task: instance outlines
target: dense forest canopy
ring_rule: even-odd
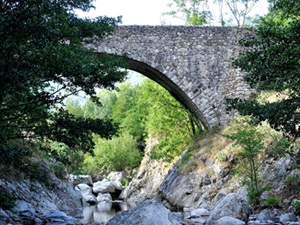
[[[113,128],[109,121],[97,121],[77,119],[61,107],[63,100],[67,97],[81,90],[90,95],[95,97],[95,88],[113,88],[115,82],[123,80],[126,74],[126,70],[119,70],[120,66],[127,68],[122,61],[113,57],[106,57],[98,58],[88,49],[83,47],[83,43],[93,42],[95,36],[102,38],[109,34],[120,21],[120,19],[101,17],[93,19],[81,19],[75,16],[74,9],[80,9],[86,11],[93,7],[90,0],[74,0],[70,1],[62,0],[53,1],[49,0],[31,0],[13,1],[5,0],[0,2],[0,81],[1,85],[0,92],[0,146],[1,160],[5,161],[9,154],[22,152],[20,147],[25,139],[40,138],[46,138],[63,142],[71,147],[86,150],[92,146],[91,131],[107,137],[113,132]]]

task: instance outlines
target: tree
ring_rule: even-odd
[[[127,65],[114,57],[106,56],[99,58],[91,50],[84,47],[85,44],[92,43],[95,37],[102,38],[109,34],[120,21],[120,19],[101,17],[92,20],[77,18],[74,13],[75,9],[87,10],[93,7],[90,0],[59,0],[55,1],[49,0],[34,0],[12,1],[5,0],[0,2],[0,81],[1,85],[0,92],[0,144],[1,148],[13,140],[36,137],[48,137],[52,138],[61,137],[58,133],[65,135],[70,127],[62,126],[62,121],[76,122],[60,107],[65,98],[81,90],[90,96],[95,96],[95,87],[101,88],[105,87],[113,88],[115,82],[124,79],[126,71],[118,69]]]
[[[173,2],[168,5],[171,10],[166,12],[162,15],[168,15],[173,17],[182,19],[185,21],[185,25],[198,25],[215,24],[223,26],[233,24],[240,27],[251,24],[250,20],[248,15],[252,10],[254,6],[259,0],[217,0],[213,1],[203,0],[173,0]]]
[[[120,129],[120,133],[123,132],[127,132],[132,135],[137,139],[142,142],[143,142],[146,133],[145,126],[145,121],[148,115],[149,108],[148,105],[144,104],[139,101],[140,94],[137,87],[127,82],[126,82],[119,85],[117,94],[117,99],[115,103],[112,107],[112,118],[115,123],[119,125]]]
[[[250,12],[253,9],[254,5],[260,0],[218,0],[219,4],[220,5],[221,5],[225,4],[228,8],[231,13],[233,21],[235,21],[235,23],[238,27],[242,27],[246,25],[248,21],[247,22],[248,17],[247,17]],[[222,25],[225,25],[225,21],[223,15],[223,10],[222,12],[220,7],[220,20]]]
[[[161,158],[168,162],[172,161],[174,157],[179,156],[186,147],[189,142],[193,139],[197,132],[201,132],[201,125],[193,117],[190,112],[171,95],[168,91],[151,80],[147,79],[142,82],[137,88],[139,98],[136,104],[139,108],[145,109],[148,113],[144,120],[146,133],[151,137],[158,139],[159,144],[155,146],[150,155],[153,159],[159,159]]]
[[[257,127],[252,126],[246,122],[242,127],[238,127],[235,133],[229,134],[224,136],[234,141],[234,145],[241,147],[241,151],[237,154],[241,159],[246,161],[244,165],[244,172],[246,176],[245,182],[248,186],[248,192],[249,202],[252,204],[257,203],[260,195],[260,189],[258,185],[259,182],[258,177],[259,179],[258,170],[260,165],[257,161],[257,155],[264,150],[264,134],[260,133],[256,128]]]
[[[207,0],[173,0],[173,2],[168,4],[168,7],[170,7],[170,11],[164,13],[164,15],[168,15],[173,17],[182,19],[184,20],[186,25],[204,25],[209,23],[212,18],[212,15],[210,10],[209,9]]]
[[[276,91],[278,96],[278,101],[261,103],[256,99],[247,100],[237,99],[228,99],[229,109],[237,109],[243,115],[253,115],[257,122],[267,120],[276,130],[283,130],[290,136],[295,138],[300,136],[300,131],[299,127],[300,123],[300,62],[299,58],[300,52],[300,8],[299,1],[295,0],[275,0],[269,14],[265,17],[261,19],[259,25],[256,30],[255,35],[244,40],[240,43],[248,49],[239,56],[234,65],[242,69],[245,73],[245,79],[251,86],[259,91]]]
[[[126,137],[133,136],[134,141],[137,141],[136,145],[140,150],[144,150],[144,144],[147,138],[151,136],[160,142],[151,153],[152,158],[162,158],[167,161],[172,161],[174,157],[180,155],[191,139],[201,130],[201,126],[186,108],[182,105],[165,89],[149,79],[144,79],[141,83],[135,86],[127,82],[120,83],[117,89],[111,92],[107,91],[98,93],[101,104],[99,107],[92,102],[88,102],[80,108],[84,113],[79,113],[91,117],[103,116],[102,112],[109,112],[112,114],[106,118],[111,119],[113,125],[118,125],[118,129],[113,139],[121,138],[125,135]],[[96,158],[90,155],[85,155],[85,168],[89,171],[95,171],[97,162]],[[98,146],[107,144],[106,140],[101,139],[102,141]],[[72,108],[78,108],[76,105]],[[89,162],[92,166],[88,166]],[[100,149],[100,147],[95,148]]]

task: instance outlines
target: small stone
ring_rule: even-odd
[[[245,222],[241,220],[228,216],[223,216],[225,217],[222,217],[216,221],[216,225],[245,225]]]
[[[36,224],[42,224],[44,222],[39,218],[35,218],[34,221]]]
[[[287,214],[282,214],[280,217],[280,221],[281,223],[292,222],[296,222],[298,220],[294,213],[285,213]]]
[[[191,212],[191,216],[199,216],[197,217],[205,216],[209,216],[209,213],[211,213],[207,210],[203,208],[199,208],[199,209],[194,210]]]

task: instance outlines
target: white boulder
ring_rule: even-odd
[[[105,193],[103,194],[99,193],[96,198],[97,200],[97,202],[103,202],[103,201],[107,202],[111,202],[112,201],[112,197],[109,193]]]
[[[99,181],[93,184],[93,192],[98,194],[99,193],[114,193],[116,189],[116,186],[114,182],[112,181],[107,180],[109,179],[106,179],[106,178],[101,181]]]
[[[93,181],[92,183],[92,177],[89,175],[78,175],[70,174],[68,178],[68,181],[74,185],[77,185],[81,183],[86,183],[84,184],[92,185]]]
[[[93,204],[97,202],[96,197],[92,192],[92,188],[89,185],[85,184],[78,184],[77,186],[82,195],[83,200],[88,203]]]

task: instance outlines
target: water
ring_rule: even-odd
[[[128,204],[125,202],[105,202],[105,201],[92,206],[87,206],[83,208],[83,218],[79,221],[84,224],[95,222],[101,223],[105,223],[115,216],[116,213],[128,210],[129,208]]]

